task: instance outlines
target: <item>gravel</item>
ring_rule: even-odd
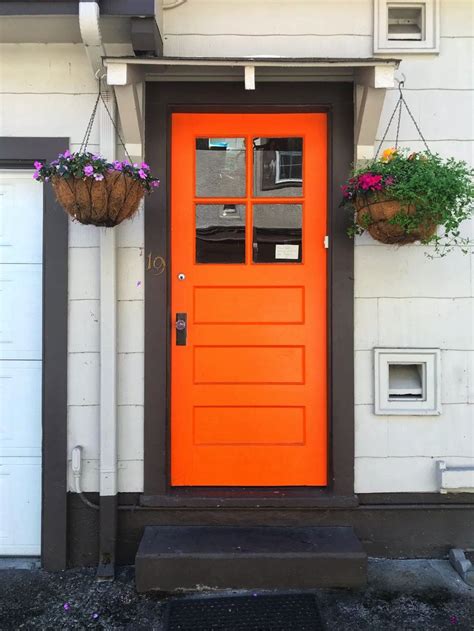
[[[51,574],[40,569],[5,569],[0,571],[0,630],[5,631],[20,629],[91,629],[162,630],[161,618],[169,594],[136,594],[133,568],[119,568],[114,582],[96,582],[94,569],[77,569]],[[328,631],[402,631],[417,630],[438,631],[451,629],[470,631],[474,630],[474,589],[466,587],[446,561],[383,561],[371,560],[369,567],[369,586],[362,590],[316,590],[322,613]]]

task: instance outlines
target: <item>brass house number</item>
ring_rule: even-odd
[[[165,272],[166,267],[166,263],[165,259],[161,256],[156,256],[150,251],[147,256],[146,265],[146,270],[154,275],[160,275]]]

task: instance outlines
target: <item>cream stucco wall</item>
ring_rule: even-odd
[[[474,463],[474,257],[455,252],[445,259],[427,260],[424,248],[414,244],[400,249],[379,245],[367,237],[360,237],[355,247],[356,492],[437,491],[435,460],[444,459],[449,465]],[[372,1],[276,0],[189,0],[183,6],[163,13],[165,55],[233,55],[332,56],[351,57],[372,56]],[[65,136],[71,138],[71,150],[79,146],[95,97],[96,88],[82,44],[5,44],[1,46],[1,136]],[[402,55],[401,71],[406,75],[406,98],[433,151],[474,162],[474,81],[472,61],[474,54],[473,6],[470,0],[442,0],[441,5],[441,51],[439,55]],[[98,489],[99,355],[99,242],[97,229],[71,223],[69,240],[68,445],[83,444],[86,461],[83,482],[84,490]],[[143,215],[117,228],[118,242],[119,491],[140,491],[143,487],[143,288],[144,284]],[[373,415],[373,379],[372,348],[379,346],[402,347],[438,347],[442,349],[442,415],[438,417],[380,417]],[[418,150],[415,131],[406,119],[401,126],[402,143]],[[379,137],[394,106],[397,93],[394,89],[387,94]],[[466,222],[464,233],[474,238],[474,223]],[[93,130],[91,149],[98,150],[97,130]]]

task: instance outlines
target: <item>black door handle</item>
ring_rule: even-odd
[[[176,332],[176,346],[185,346],[187,343],[187,313],[176,313],[176,320],[175,324]]]

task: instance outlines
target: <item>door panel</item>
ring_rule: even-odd
[[[187,330],[173,333],[171,355],[171,483],[175,486],[324,486],[327,482],[326,344],[326,187],[326,114],[172,114],[171,231],[172,324],[178,314],[186,314],[186,321],[177,325]]]
[[[42,393],[42,248],[43,189],[32,177],[32,171],[0,171],[0,555],[39,555],[41,531],[41,442],[42,438],[41,417]]]

